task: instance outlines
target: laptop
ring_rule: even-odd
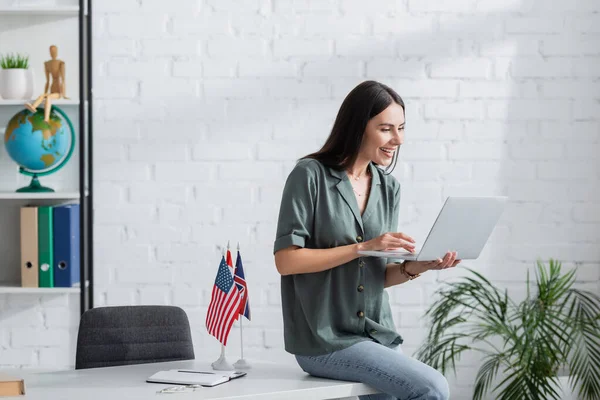
[[[473,260],[478,258],[505,208],[508,198],[507,196],[471,197],[448,196],[421,248],[412,253],[404,249],[381,251],[359,251],[361,255],[403,260],[430,261],[442,258],[449,251],[457,251],[457,258],[463,260]]]

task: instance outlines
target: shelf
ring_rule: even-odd
[[[0,106],[4,105],[5,106],[24,106],[24,103],[29,100],[19,99],[21,100],[6,100],[0,98]],[[68,100],[64,99],[57,100],[53,100],[51,104],[59,106],[72,105],[79,105],[79,99],[72,99]],[[33,99],[28,102],[32,103],[36,99]]]
[[[53,7],[0,7],[0,15],[39,15],[78,16],[79,12],[79,6],[55,6]]]
[[[4,282],[0,282],[0,294],[72,294],[76,294],[80,293],[80,287],[75,287],[67,288],[63,287],[47,288],[38,288],[22,287],[17,283]],[[89,282],[86,281],[86,287],[89,287]]]
[[[9,192],[0,192],[0,200],[80,200],[80,192],[60,192],[38,193],[31,193]],[[86,196],[88,194],[86,190]]]

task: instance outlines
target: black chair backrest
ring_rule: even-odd
[[[75,369],[80,369],[183,360],[189,360],[195,358],[189,322],[187,315],[180,307],[168,306],[150,305],[152,306],[118,306],[93,308],[85,312],[81,317],[77,340],[76,359]]]

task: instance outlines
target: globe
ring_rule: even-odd
[[[9,121],[5,133],[4,142],[8,155],[19,167],[19,172],[32,178],[30,185],[16,190],[18,192],[55,192],[52,188],[42,186],[37,178],[54,173],[61,169],[69,160],[73,152],[75,144],[75,133],[71,122],[66,114],[59,108],[51,105],[49,121],[45,121],[43,108],[38,108],[35,113],[25,109],[14,115]]]

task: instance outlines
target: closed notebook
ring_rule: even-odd
[[[0,373],[0,396],[17,396],[25,394],[25,387],[24,380],[10,376]]]
[[[195,370],[173,369],[172,370],[160,371],[147,378],[146,382],[153,383],[178,384],[181,385],[198,385],[210,387],[215,386],[246,375],[246,372],[240,371],[227,371],[215,372]]]
[[[21,287],[38,287],[39,283],[39,269],[38,242],[38,211],[37,207],[25,207],[20,208],[20,240],[21,262]]]
[[[52,266],[53,262],[53,214],[51,206],[38,206],[38,239],[39,261],[39,287],[54,287],[53,272]]]
[[[67,204],[69,205],[54,206],[53,211],[53,242],[54,250],[53,259],[54,287],[71,287],[80,282],[80,247],[79,204]]]

